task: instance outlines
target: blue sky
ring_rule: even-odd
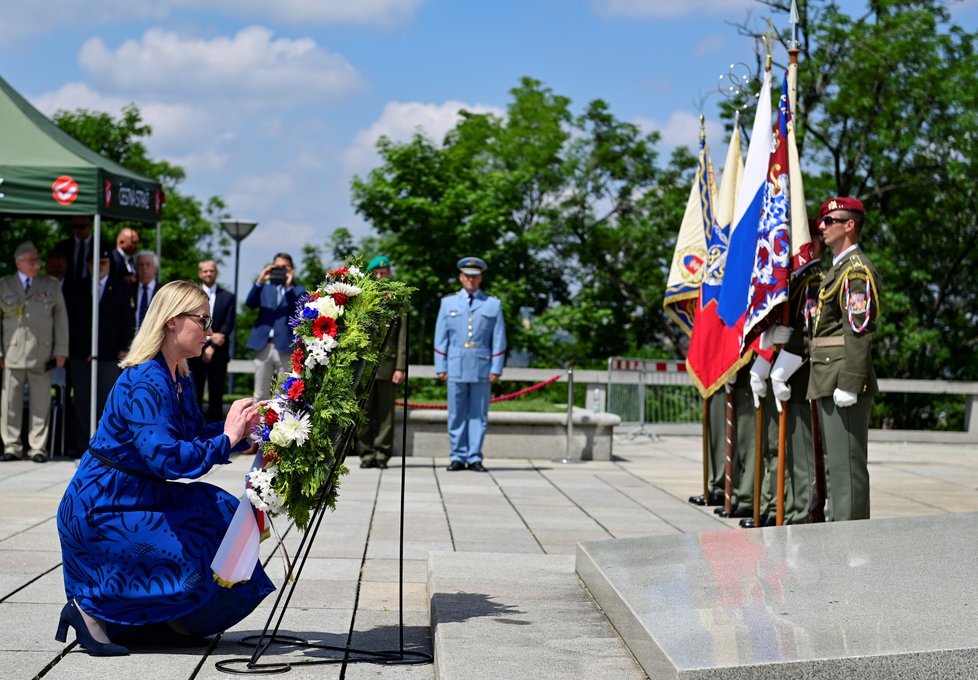
[[[695,145],[701,105],[705,109],[714,162],[723,162],[724,144],[714,112],[717,80],[733,61],[753,62],[752,47],[732,26],[752,13],[755,22],[768,13],[753,0],[273,0],[50,0],[7,4],[0,16],[0,75],[45,113],[83,108],[119,115],[123,105],[135,102],[155,131],[148,144],[152,155],[182,166],[188,174],[181,191],[203,198],[222,195],[233,218],[258,220],[259,228],[242,244],[241,290],[277,250],[299,254],[303,243],[323,244],[336,226],[347,226],[357,236],[371,232],[350,205],[349,184],[353,174],[365,175],[378,161],[372,147],[380,134],[404,141],[420,126],[436,140],[455,124],[458,108],[502,113],[522,75],[538,79],[557,94],[570,97],[576,112],[592,99],[605,99],[616,117],[662,133],[664,153],[678,145]],[[978,0],[955,3],[955,21],[973,31],[978,25]],[[233,257],[222,266],[221,281],[232,289]],[[446,258],[460,257],[464,248],[447,244]],[[778,27],[789,25],[785,15],[773,17]],[[864,6],[852,0],[842,6]]]

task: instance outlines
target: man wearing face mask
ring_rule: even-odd
[[[480,288],[487,264],[479,257],[466,257],[457,262],[462,290],[442,299],[436,324],[434,343],[435,370],[439,379],[448,382],[448,426],[451,452],[448,471],[471,470],[484,473],[482,448],[487,424],[491,382],[497,382],[502,372],[506,348],[505,329],[499,299],[485,294]]]
[[[870,518],[870,496],[867,454],[869,422],[873,398],[878,389],[871,353],[872,341],[876,331],[880,296],[878,273],[857,244],[866,215],[862,201],[849,197],[828,199],[821,207],[819,228],[824,244],[833,254],[832,266],[826,273],[818,292],[811,344],[811,371],[807,398],[817,401],[819,419],[823,438],[828,479],[828,506],[831,519],[837,521]]]

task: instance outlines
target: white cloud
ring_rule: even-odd
[[[439,145],[445,136],[459,122],[459,111],[463,109],[475,113],[491,113],[502,117],[505,113],[502,109],[479,104],[471,105],[452,100],[439,105],[416,102],[389,102],[385,107],[380,117],[368,128],[357,133],[352,144],[344,154],[346,166],[351,173],[362,172],[376,165],[377,161],[375,146],[377,140],[383,135],[394,141],[403,142],[410,140],[416,132],[420,131]]]
[[[175,4],[180,4],[197,9],[212,8],[223,11],[232,16],[245,16],[296,23],[337,24],[352,24],[369,25],[387,28],[401,26],[410,21],[424,0],[278,0],[271,2],[264,0],[170,0]]]
[[[170,156],[174,154],[186,154],[192,149],[192,157],[211,158],[204,166],[210,168],[219,167],[222,163],[215,164],[222,156],[207,148],[215,141],[226,141],[226,135],[215,135],[213,131],[224,117],[207,110],[182,104],[169,104],[149,101],[137,104],[143,121],[153,129],[148,143],[153,154],[167,159],[176,164],[182,164]],[[95,112],[104,112],[117,118],[121,116],[123,107],[133,102],[125,97],[104,95],[97,92],[84,83],[69,83],[56,90],[33,98],[32,103],[50,118],[58,110],[71,111],[82,109]]]
[[[701,13],[723,13],[756,7],[756,0],[591,0],[591,7],[599,15],[611,18],[672,18]]]
[[[278,0],[271,2],[264,0],[87,0],[83,3],[73,0],[46,0],[42,2],[4,2],[0,24],[0,39],[7,44],[26,40],[31,36],[63,26],[82,27],[108,26],[143,21],[162,21],[172,16],[175,11],[217,11],[231,18],[247,17],[256,20],[319,25],[350,24],[370,26],[387,29],[402,27],[410,23],[426,0]]]
[[[661,143],[665,149],[670,151],[678,146],[686,146],[695,151],[698,147],[700,123],[698,115],[687,111],[675,111],[664,124],[652,119],[639,117],[634,122],[644,132],[658,131],[661,135]],[[720,154],[725,154],[726,144],[726,135],[723,125],[716,121],[706,120],[706,137],[707,145],[711,147],[711,155],[715,155],[719,148],[724,149]]]
[[[88,39],[80,49],[79,64],[97,88],[167,99],[192,96],[256,107],[285,105],[306,102],[325,104],[345,97],[362,88],[362,80],[356,69],[341,56],[321,48],[311,39],[273,38],[272,30],[259,26],[251,26],[230,37],[220,37],[209,40],[179,34],[156,28],[148,30],[140,40],[127,40],[113,51],[99,38]]]

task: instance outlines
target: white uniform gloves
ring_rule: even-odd
[[[767,392],[766,380],[771,370],[771,363],[759,355],[750,369],[750,386],[753,394],[753,398],[755,409],[760,407],[761,400],[766,396]]]
[[[764,350],[768,349],[776,345],[784,345],[790,338],[793,331],[791,327],[775,324],[762,333],[760,339],[760,348]]]
[[[857,394],[844,390],[840,388],[836,388],[833,393],[833,400],[837,407],[844,408],[854,405],[857,400]]]
[[[782,403],[790,399],[792,393],[791,388],[787,383],[790,378],[806,360],[801,356],[781,350],[770,373],[773,392],[777,409],[780,414],[782,407]]]

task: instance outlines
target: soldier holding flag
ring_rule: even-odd
[[[870,500],[867,456],[869,420],[873,398],[878,389],[871,356],[871,348],[879,313],[880,290],[878,273],[857,244],[865,217],[864,204],[857,198],[839,197],[828,200],[821,206],[819,229],[825,244],[833,253],[833,261],[819,289],[811,343],[811,371],[807,398],[817,401],[829,479],[828,506],[831,519],[836,521],[870,518]]]

